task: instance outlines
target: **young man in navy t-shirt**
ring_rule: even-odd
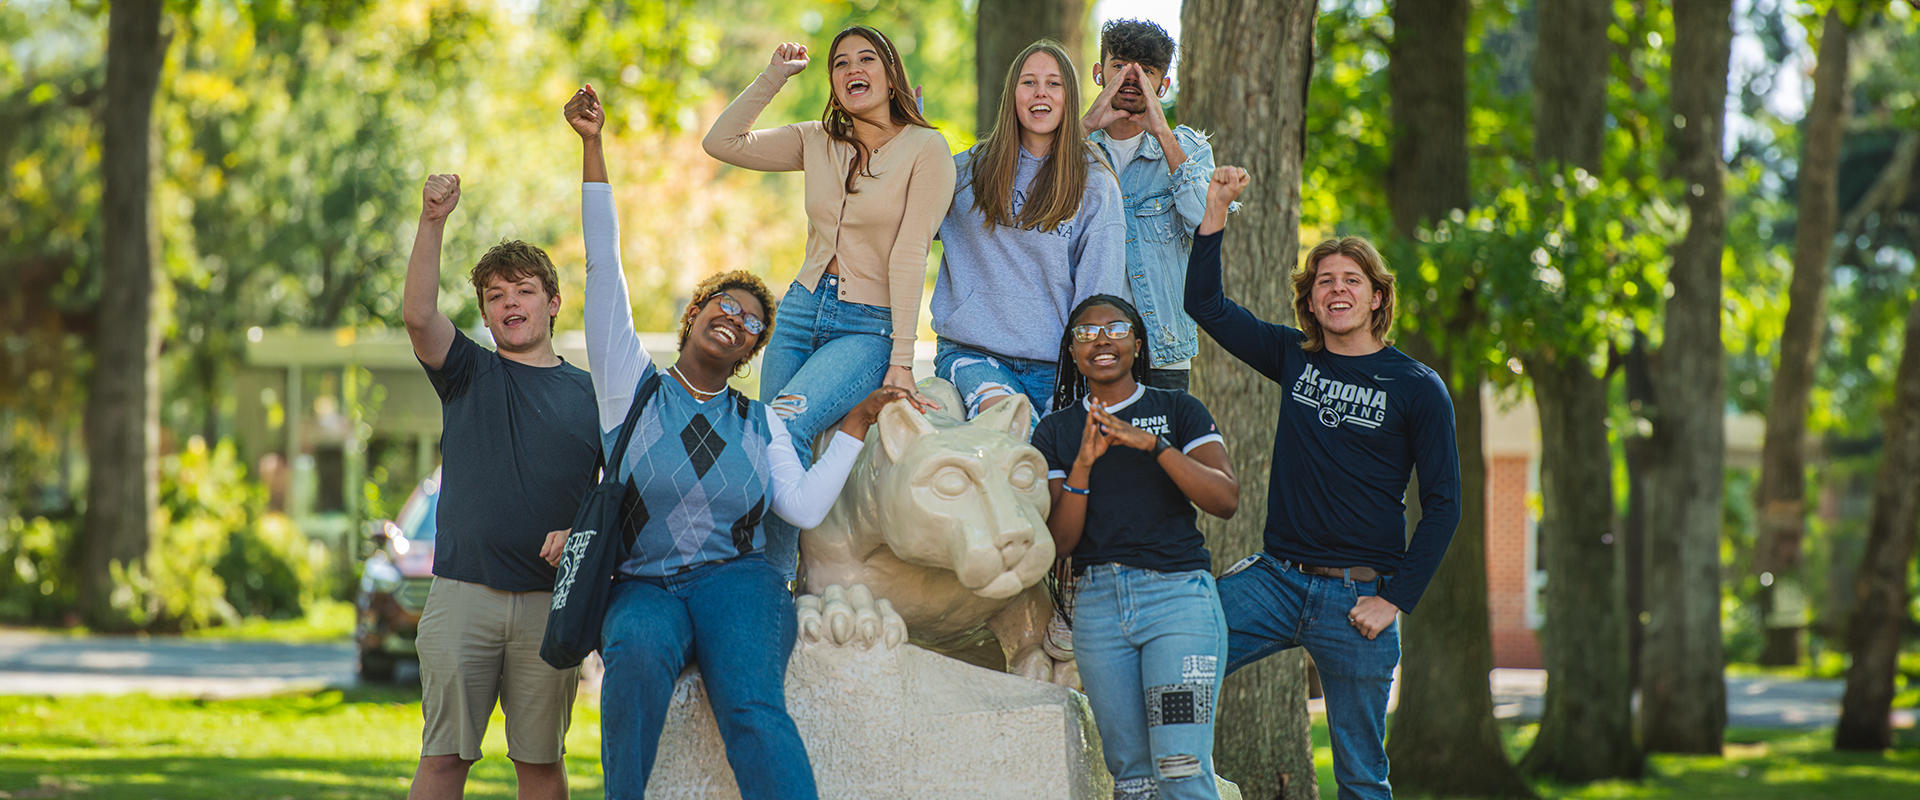
[[[556,269],[541,248],[519,241],[503,242],[489,250],[468,274],[496,348],[489,351],[459,331],[438,308],[440,256],[446,220],[460,199],[458,175],[432,175],[425,184],[421,217],[406,277],[402,314],[414,351],[443,404],[442,469],[433,581],[418,629],[424,727],[421,756],[409,797],[460,797],[497,700],[505,716],[507,755],[514,762],[519,798],[567,797],[562,756],[579,669],[555,670],[539,657],[561,548],[578,507],[594,484],[601,445],[591,376],[556,355],[551,338],[560,303]]]
[[[1286,389],[1275,435],[1263,551],[1234,565],[1218,583],[1230,631],[1228,672],[1293,645],[1306,647],[1318,667],[1325,694],[1335,770],[1342,797],[1390,798],[1384,742],[1386,704],[1399,653],[1398,612],[1412,612],[1444,554],[1460,518],[1458,461],[1451,403],[1444,383],[1434,371],[1388,345],[1394,309],[1394,279],[1371,244],[1357,237],[1329,240],[1316,247],[1293,277],[1298,329],[1266,322],[1223,296],[1219,253],[1228,207],[1249,182],[1244,169],[1223,166],[1214,173],[1187,274],[1185,309],[1220,346]],[[1418,473],[1422,516],[1409,541],[1405,533],[1403,496],[1413,473]]]

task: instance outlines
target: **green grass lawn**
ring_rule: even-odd
[[[161,699],[142,696],[54,698],[0,697],[0,798],[220,798],[224,800],[404,797],[417,759],[422,720],[417,689],[351,689],[242,700]],[[598,711],[584,702],[576,708],[567,759],[570,785],[579,798],[601,795]],[[497,712],[482,749],[489,755],[473,767],[467,797],[508,799],[514,796],[513,769],[505,754],[503,723]]]
[[[1920,735],[1912,731],[1897,732],[1897,748],[1885,754],[1836,753],[1831,747],[1832,729],[1801,731],[1751,728],[1729,728],[1723,757],[1655,755],[1649,761],[1647,778],[1641,782],[1613,781],[1570,787],[1535,780],[1534,786],[1542,798],[1645,800],[1907,800],[1920,797]],[[1336,792],[1323,718],[1316,717],[1313,730],[1321,797],[1332,798]],[[1537,734],[1538,724],[1502,725],[1509,756],[1518,761]],[[1396,797],[1416,798],[1420,796],[1397,791]]]
[[[271,620],[258,617],[247,617],[236,625],[199,629],[186,633],[184,638],[237,641],[267,641],[293,643],[313,643],[349,640],[354,629],[356,610],[353,602],[329,600],[309,604],[303,617],[297,619]]]
[[[56,698],[0,697],[0,798],[219,798],[223,800],[403,797],[416,760],[421,721],[417,689],[351,689],[236,700],[161,699],[142,696]],[[1732,729],[1725,757],[1655,756],[1646,782],[1612,782],[1579,787],[1538,785],[1543,798],[1705,800],[1709,798],[1781,799],[1920,798],[1920,738],[1908,731],[1902,748],[1885,755],[1838,754],[1830,750],[1831,731],[1810,732]],[[584,700],[576,710],[567,759],[570,783],[576,797],[600,796],[598,711]],[[467,791],[470,798],[512,798],[514,782],[497,713],[484,747],[489,756],[476,765]],[[1314,733],[1322,797],[1336,796],[1324,724],[1316,718]],[[1516,756],[1530,743],[1536,727],[1507,727],[1508,744]]]

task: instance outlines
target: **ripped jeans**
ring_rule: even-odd
[[[965,407],[965,416],[970,419],[978,414],[983,403],[994,398],[1023,392],[1031,402],[1033,426],[1050,410],[1058,368],[1056,363],[999,355],[943,338],[937,339],[935,375],[951,382],[959,394]]]
[[[892,348],[890,308],[840,300],[838,275],[825,274],[812,292],[796,281],[788,289],[778,307],[770,341],[762,357],[761,398],[786,424],[803,467],[811,465],[815,437],[834,425],[883,382]],[[789,581],[794,579],[797,567],[798,529],[771,513],[765,519],[767,561]]]
[[[1101,738],[1105,763],[1115,779],[1115,798],[1218,798],[1212,755],[1215,712],[1227,659],[1227,628],[1213,576],[1205,570],[1165,572],[1116,564],[1090,565],[1077,579],[1074,612],[1074,648],[1080,674]]]

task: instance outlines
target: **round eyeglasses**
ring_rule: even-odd
[[[759,336],[765,329],[765,325],[762,319],[755,315],[744,313],[742,306],[730,296],[724,293],[719,293],[712,298],[718,301],[722,313],[740,318],[748,335]]]

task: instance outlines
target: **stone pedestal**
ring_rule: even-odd
[[[1084,696],[1069,689],[975,667],[908,644],[895,649],[809,644],[796,649],[787,680],[788,705],[807,747],[822,799],[1021,798],[1111,798],[1112,782],[1101,760],[1096,730]],[[706,800],[739,797],[700,677],[692,670],[677,685],[647,796]]]

